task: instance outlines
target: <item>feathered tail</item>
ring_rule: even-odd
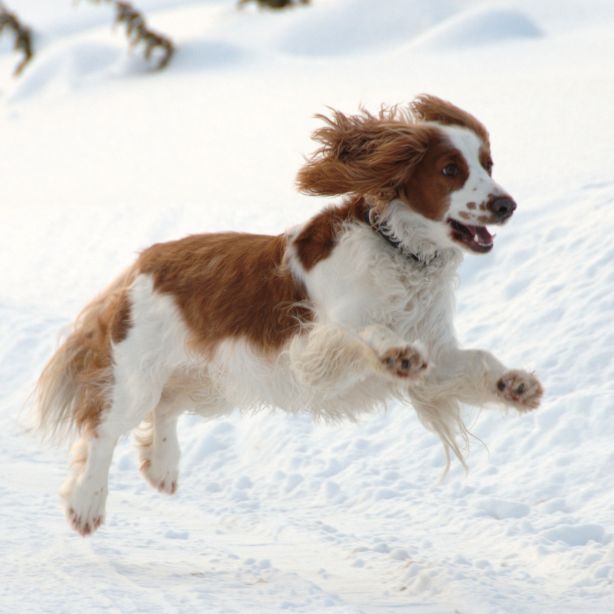
[[[95,430],[106,404],[109,389],[112,382],[112,367],[111,344],[122,340],[130,326],[130,308],[128,289],[135,276],[134,267],[124,273],[81,311],[72,326],[72,330],[48,362],[38,380],[35,392],[36,407],[35,426],[45,439],[58,442],[72,437],[78,432]]]

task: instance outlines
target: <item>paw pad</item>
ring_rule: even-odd
[[[409,345],[404,347],[397,347],[388,349],[381,357],[381,361],[386,370],[393,376],[404,379],[414,379],[427,369],[428,365],[427,361],[417,349]]]
[[[529,411],[537,408],[543,395],[543,389],[540,383],[534,375],[524,371],[514,370],[506,373],[497,381],[496,386],[502,398],[507,402],[513,405],[520,411]]]

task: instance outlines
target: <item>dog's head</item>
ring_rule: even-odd
[[[331,117],[318,116],[327,124],[314,132],[313,138],[322,145],[299,172],[297,182],[301,191],[319,195],[360,194],[373,203],[379,218],[389,222],[394,234],[417,223],[421,226],[423,235],[439,247],[460,246],[475,253],[486,253],[493,248],[493,238],[486,224],[502,224],[510,218],[516,207],[515,201],[491,178],[492,162],[488,132],[480,122],[468,113],[439,98],[424,95],[415,99],[406,110],[396,107],[382,109],[377,117],[363,110],[360,115],[348,116],[334,110]]]

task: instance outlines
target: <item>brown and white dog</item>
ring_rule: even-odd
[[[398,107],[350,116],[335,111],[313,135],[321,146],[298,173],[298,188],[310,194],[348,196],[340,205],[325,209],[303,225],[277,236],[228,233],[196,235],[146,248],[134,265],[80,313],[72,332],[47,365],[38,382],[38,416],[41,428],[52,436],[77,432],[72,473],[61,490],[69,523],[84,536],[95,530],[104,520],[109,467],[118,437],[141,425],[139,451],[142,474],[158,490],[172,494],[177,489],[180,452],[176,432],[177,417],[186,410],[213,417],[233,410],[271,406],[338,420],[380,407],[393,397],[409,400],[424,423],[441,437],[448,457],[450,450],[463,460],[456,436],[467,436],[460,414],[460,403],[479,405],[497,403],[525,411],[537,408],[543,392],[533,374],[507,368],[487,351],[460,349],[455,338],[452,313],[455,276],[464,251],[483,254],[493,249],[493,238],[485,225],[506,223],[517,205],[491,177],[492,163],[487,130],[473,116],[436,97],[423,95],[404,109]]]

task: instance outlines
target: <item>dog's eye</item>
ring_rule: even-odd
[[[443,168],[442,173],[444,176],[451,177],[455,177],[459,175],[460,171],[459,167],[456,164],[452,163],[447,165]]]

